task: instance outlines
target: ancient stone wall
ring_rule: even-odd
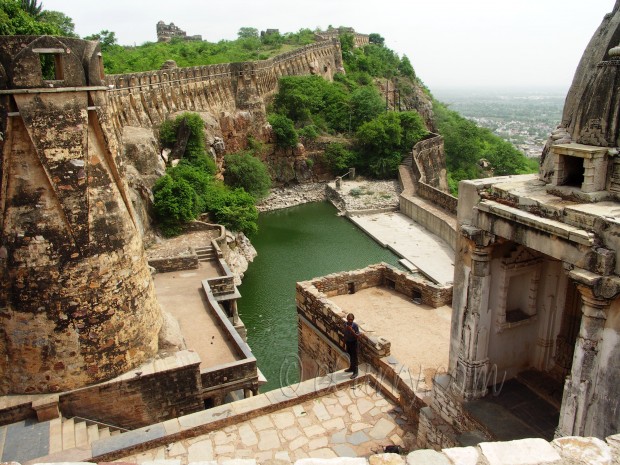
[[[402,272],[386,264],[376,264],[360,270],[338,273],[315,279],[311,281],[298,283],[296,296],[298,313],[299,355],[302,363],[303,380],[335,371],[344,366],[347,360],[343,350],[343,324],[346,314],[337,305],[330,301],[329,297],[346,294],[368,288],[380,286],[387,286],[404,295],[421,299],[423,304],[437,307],[451,303],[452,287],[441,287]],[[381,359],[390,354],[390,343],[382,337],[363,335],[360,340],[360,358],[377,367],[382,365]],[[415,395],[411,389],[411,404],[415,403]]]
[[[119,139],[124,126],[158,127],[170,114],[181,111],[206,112],[219,116],[223,112],[232,112],[236,110],[246,110],[263,115],[256,123],[265,123],[265,100],[277,91],[278,79],[282,76],[315,74],[331,79],[336,72],[342,69],[339,42],[325,40],[262,61],[222,64],[106,76],[111,119]]]
[[[186,357],[187,361],[175,369],[148,374],[130,373],[131,377],[75,391],[61,395],[59,407],[63,415],[68,418],[77,416],[129,429],[142,427],[191,413],[203,410],[204,406],[201,400],[201,384],[199,368],[200,360],[194,353],[188,353]]]
[[[67,38],[9,36],[0,38],[0,64],[4,77],[0,91],[0,132],[7,135],[0,142],[2,171],[0,197],[0,214],[3,226],[0,235],[0,367],[0,394],[54,392],[73,389],[114,377],[144,362],[157,352],[161,316],[126,185],[122,175],[119,146],[109,123],[98,43]],[[52,73],[43,69],[44,55],[53,63]]]
[[[326,31],[322,31],[315,34],[315,37],[325,40],[335,39],[339,39],[340,35],[345,34],[349,34],[353,35],[354,39],[354,47],[362,47],[369,44],[369,35],[357,33],[353,28],[342,27],[344,28],[332,29]]]

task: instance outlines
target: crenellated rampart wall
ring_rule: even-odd
[[[196,67],[176,68],[125,74],[105,76],[110,113],[117,136],[121,135],[123,126],[156,127],[170,114],[180,111],[209,112],[217,116],[223,111],[264,109],[265,100],[277,91],[278,79],[283,76],[312,74],[319,75],[331,80],[335,73],[342,70],[342,61],[339,42],[335,40],[323,40],[263,61],[216,64]]]

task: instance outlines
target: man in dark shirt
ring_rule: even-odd
[[[347,316],[347,320],[344,329],[344,340],[350,364],[349,368],[344,371],[347,372],[352,372],[351,379],[358,377],[358,369],[357,342],[360,334],[359,327],[354,321],[354,315],[350,312]]]

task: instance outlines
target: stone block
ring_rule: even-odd
[[[606,439],[607,444],[608,444],[612,451],[612,455],[614,456],[617,462],[620,462],[620,434],[615,434],[617,435],[608,436]]]
[[[578,437],[570,436],[556,439],[551,443],[559,452],[563,459],[590,465],[611,465],[613,461],[611,448],[603,441],[597,438],[589,437]]]
[[[391,453],[385,453],[381,454],[371,455],[368,460],[370,465],[405,465],[405,459],[401,456],[397,454]]]
[[[489,465],[530,465],[549,464],[561,460],[561,457],[551,444],[544,440],[537,438],[502,442],[483,442],[478,445],[484,457],[488,461]]]
[[[430,450],[418,450],[413,452],[412,452],[407,455],[407,465],[452,465],[449,459],[443,454],[436,451]]]
[[[450,459],[454,464],[463,465],[474,465],[478,464],[479,454],[478,450],[474,447],[458,447],[452,448],[443,449],[442,453]]]
[[[231,460],[226,460],[222,461],[221,465],[256,465],[256,460],[252,459],[233,459]]]
[[[49,395],[38,399],[32,402],[32,408],[36,411],[37,417],[38,422],[48,421],[60,417],[59,406],[58,408],[59,399],[59,395]]]
[[[296,461],[294,465],[335,465],[334,460],[323,458],[305,458]],[[367,465],[366,458],[343,457],[339,457],[337,463],[339,465]]]

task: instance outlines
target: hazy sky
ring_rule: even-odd
[[[409,57],[418,75],[430,88],[479,87],[554,87],[566,90],[569,86],[582,52],[606,13],[612,10],[615,0],[403,0],[381,1],[357,0],[166,0],[135,1],[107,0],[96,2],[81,0],[41,0],[45,9],[62,11],[74,20],[77,34],[83,36],[107,29],[115,32],[121,45],[131,45],[156,40],[155,26],[158,21],[173,22],[190,35],[201,34],[204,40],[215,42],[224,39],[234,39],[240,27],[249,26],[259,29],[276,28],[283,32],[295,32],[302,28],[325,28],[329,25],[354,27],[360,33],[380,33],[390,48]]]

